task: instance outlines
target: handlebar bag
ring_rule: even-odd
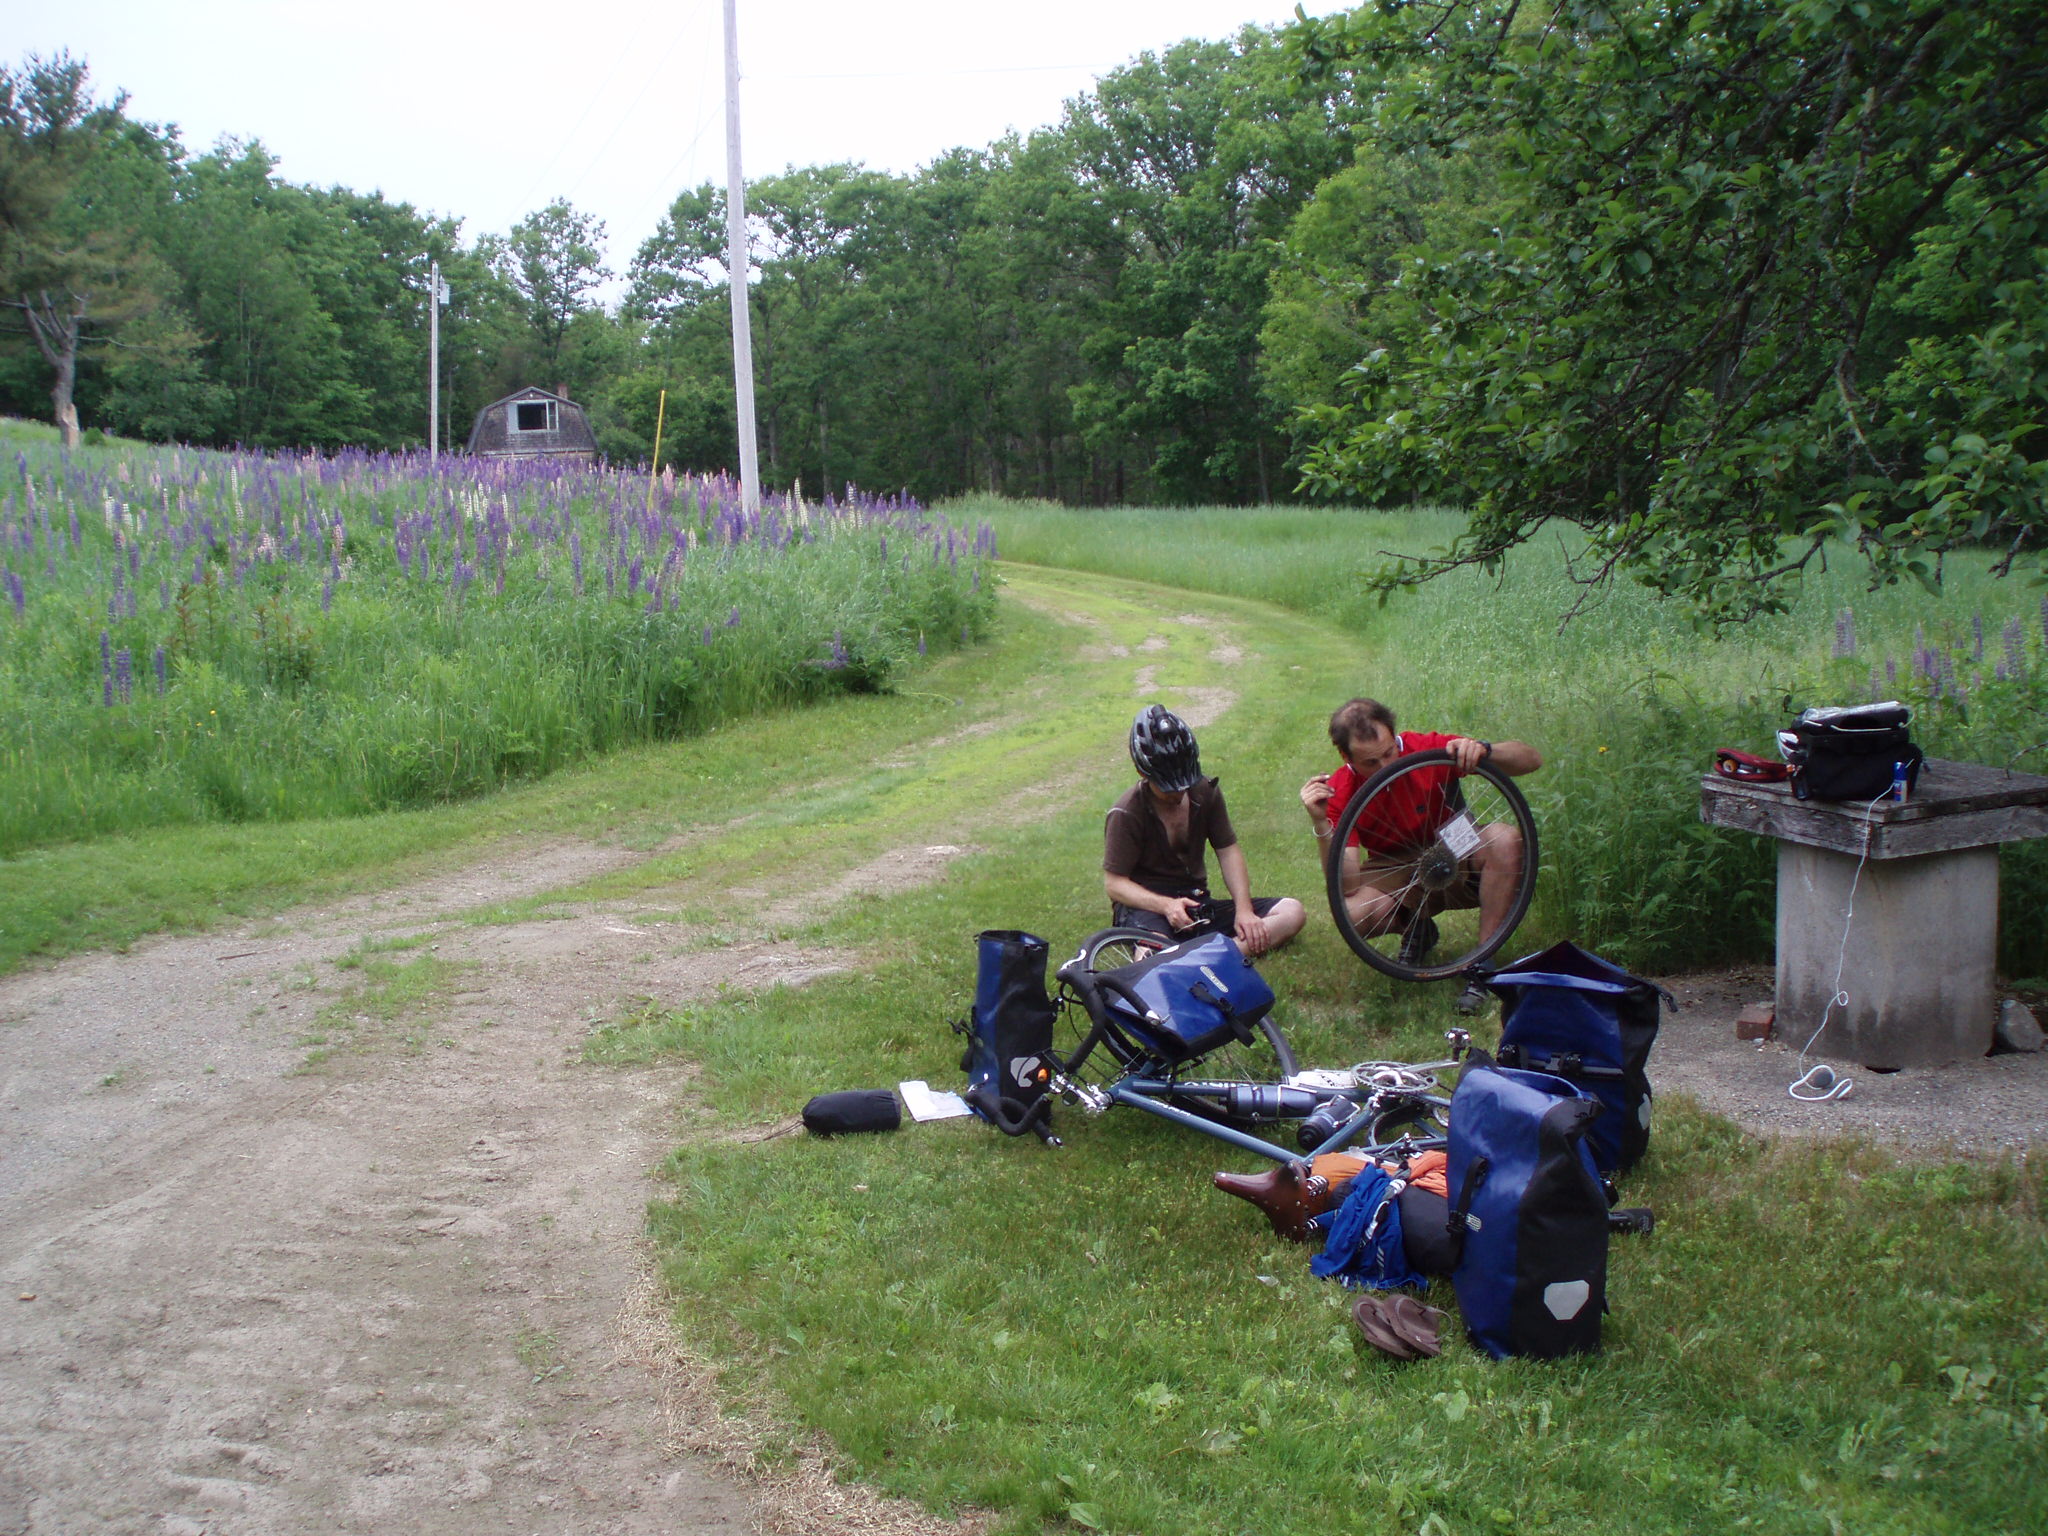
[[[1055,1010],[1046,989],[1047,941],[1020,930],[987,930],[978,935],[977,985],[967,1030],[968,1044],[961,1064],[969,1079],[964,1099],[980,1116],[1007,1130],[1023,1128],[1038,1119],[1049,1088],[1044,1056],[1052,1047]]]
[[[1497,1067],[1480,1051],[1470,1053],[1453,1095],[1448,1138],[1450,1209],[1448,1231],[1457,1255],[1452,1277],[1461,1314],[1476,1345],[1497,1360],[1513,1355],[1546,1358],[1599,1351],[1608,1246],[1608,1204],[1584,1140],[1600,1109],[1599,1102],[1562,1077]]]
[[[1516,961],[1490,979],[1488,985],[1502,1000],[1502,1031],[1496,1059],[1500,1066],[1561,1076],[1594,1095],[1604,1108],[1587,1137],[1596,1167],[1607,1174],[1627,1171],[1644,1155],[1649,1142],[1653,1094],[1645,1067],[1660,1024],[1661,988],[1567,942]]]
[[[1910,712],[1897,701],[1853,707],[1803,710],[1790,728],[1779,733],[1780,748],[1789,769],[1794,798],[1869,802],[1885,794],[1892,784],[1896,765],[1904,763],[1909,789],[1915,788],[1925,754],[1909,737]]]
[[[1138,1020],[1122,1002],[1112,1002],[1119,1025],[1144,1039],[1170,1063],[1197,1057],[1235,1038],[1246,1038],[1276,1003],[1275,994],[1228,935],[1212,934],[1153,952],[1132,963],[1103,974],[1124,983],[1144,1001],[1151,1016]]]

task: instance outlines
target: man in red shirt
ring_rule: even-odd
[[[1319,855],[1326,859],[1336,823],[1353,794],[1378,771],[1401,756],[1440,749],[1450,752],[1454,763],[1408,773],[1362,815],[1343,851],[1342,886],[1351,920],[1360,935],[1370,936],[1406,930],[1403,959],[1419,962],[1434,943],[1436,929],[1428,911],[1419,913],[1401,900],[1416,854],[1433,844],[1448,812],[1448,791],[1452,781],[1485,762],[1510,775],[1528,774],[1541,766],[1540,753],[1526,744],[1428,732],[1397,732],[1392,712],[1379,701],[1361,698],[1349,701],[1331,716],[1328,735],[1344,761],[1334,773],[1312,777],[1302,787],[1301,798],[1314,826]],[[1478,829],[1480,843],[1463,861],[1469,876],[1432,898],[1433,908],[1478,907],[1481,943],[1499,927],[1521,874],[1523,849],[1519,831],[1510,823],[1495,822]]]

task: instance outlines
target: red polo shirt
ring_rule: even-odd
[[[1366,856],[1407,854],[1433,843],[1438,829],[1448,817],[1448,788],[1459,774],[1454,766],[1446,764],[1419,769],[1403,776],[1362,813],[1348,841]],[[1363,782],[1347,762],[1330,775],[1329,823],[1334,827],[1348,802]],[[1445,733],[1397,732],[1397,758],[1444,748],[1455,738]]]

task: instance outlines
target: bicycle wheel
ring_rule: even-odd
[[[1167,1062],[1135,1035],[1110,1025],[1102,1032],[1102,1044],[1124,1069],[1168,1077],[1199,1091],[1168,1094],[1168,1102],[1211,1119],[1243,1128],[1267,1122],[1264,1117],[1232,1115],[1223,1108],[1222,1096],[1213,1090],[1232,1084],[1273,1085],[1298,1071],[1297,1055],[1270,1014],[1259,1021],[1249,1042],[1232,1040],[1199,1058],[1175,1063]],[[1110,929],[1099,932],[1084,943],[1079,960],[1090,971],[1110,971],[1169,946],[1167,938],[1140,929]],[[1062,1013],[1085,1015],[1076,1005]],[[1078,1044],[1078,1031],[1069,1048]]]
[[[1510,778],[1488,763],[1458,777],[1450,753],[1439,750],[1402,756],[1376,773],[1347,803],[1330,840],[1326,884],[1332,916],[1347,944],[1371,966],[1399,980],[1424,981],[1454,977],[1478,967],[1507,941],[1526,913],[1534,890],[1538,857],[1537,830],[1526,800]],[[1358,832],[1360,885],[1347,895],[1344,887],[1343,851]],[[1482,894],[1499,903],[1498,919],[1482,934]]]

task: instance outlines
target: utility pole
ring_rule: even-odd
[[[750,513],[759,511],[760,497],[748,289],[748,259],[742,173],[738,54],[736,36],[736,0],[723,0],[726,84],[728,256],[736,393],[736,408],[743,508]]]
[[[447,297],[447,290],[441,279],[437,260],[430,262],[429,303],[430,333],[429,408],[429,465],[437,464],[439,445],[439,312]]]

